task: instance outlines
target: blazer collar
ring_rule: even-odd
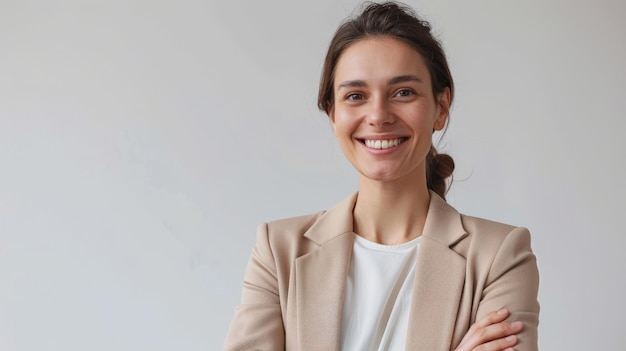
[[[296,259],[296,294],[298,339],[301,348],[305,349],[311,345],[316,345],[325,350],[338,350],[340,343],[341,319],[347,277],[354,240],[352,212],[359,194],[355,193],[347,197],[320,216],[304,235],[320,246],[317,250],[312,251]],[[465,272],[465,259],[450,248],[468,235],[463,228],[459,213],[432,191],[430,203],[419,249],[414,288],[409,319],[409,332],[407,336],[407,350],[448,350],[450,346],[464,282]]]
[[[467,234],[463,227],[459,213],[434,192],[430,190],[430,202],[426,220],[422,235],[430,238],[446,246],[450,247],[454,245],[464,238]],[[325,212],[307,231],[304,236],[320,245],[340,235],[353,232],[353,211],[359,193],[353,193]]]
[[[442,198],[434,192],[430,190],[430,203],[423,231],[422,236],[427,237],[447,247],[451,247],[457,243],[468,235],[463,227],[460,214]]]
[[[353,210],[359,193],[353,193],[335,205],[324,213],[306,232],[304,236],[318,244],[321,245],[334,238],[340,235],[353,232]]]

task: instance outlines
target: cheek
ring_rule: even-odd
[[[340,138],[351,138],[351,136],[354,132],[358,124],[353,119],[348,116],[339,114],[335,116],[333,123],[333,129],[336,136]]]
[[[406,120],[407,124],[409,124],[411,129],[415,130],[418,134],[427,133],[431,133],[435,123],[435,117],[433,112],[427,109],[423,108],[414,108],[409,111],[406,111],[405,116],[409,116]]]

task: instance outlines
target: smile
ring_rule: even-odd
[[[375,140],[363,139],[362,141],[368,148],[377,149],[387,149],[398,145],[407,140],[407,138],[403,137],[402,138],[398,138],[381,140]]]

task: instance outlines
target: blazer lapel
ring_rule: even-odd
[[[431,192],[431,200],[423,233],[419,248],[414,288],[409,319],[409,328],[406,345],[406,350],[449,350],[453,334],[465,278],[466,260],[450,248],[457,243],[467,235],[462,226],[460,215],[439,196]]]
[[[346,283],[354,241],[352,211],[357,197],[356,193],[345,199],[322,215],[304,235],[320,247],[296,259],[295,265],[297,324],[299,348],[306,350],[315,345],[316,349],[334,351],[339,350],[341,331],[341,320]],[[468,235],[463,228],[459,213],[433,192],[419,249],[414,288],[409,319],[409,330],[406,343],[406,350],[449,350],[465,278],[465,259],[450,248]]]
[[[315,224],[304,235],[321,246],[317,249],[296,259],[295,275],[296,285],[297,324],[299,347],[303,350],[311,349],[311,345],[316,345],[315,349],[334,351],[339,349],[341,329],[341,318],[347,277],[354,240],[352,211],[356,200],[357,195],[353,194],[323,214]]]

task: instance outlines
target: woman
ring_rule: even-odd
[[[259,226],[257,238],[245,276],[242,303],[237,309],[225,345],[225,350],[514,350],[536,350],[539,307],[537,300],[538,273],[527,230],[460,214],[445,202],[446,182],[455,165],[449,156],[437,153],[432,144],[432,132],[445,128],[454,90],[453,82],[443,51],[431,34],[429,25],[397,3],[368,5],[359,16],[341,25],[331,41],[321,78],[318,105],[329,116],[334,132],[345,155],[360,174],[358,191],[327,211],[311,215],[275,221]]]

